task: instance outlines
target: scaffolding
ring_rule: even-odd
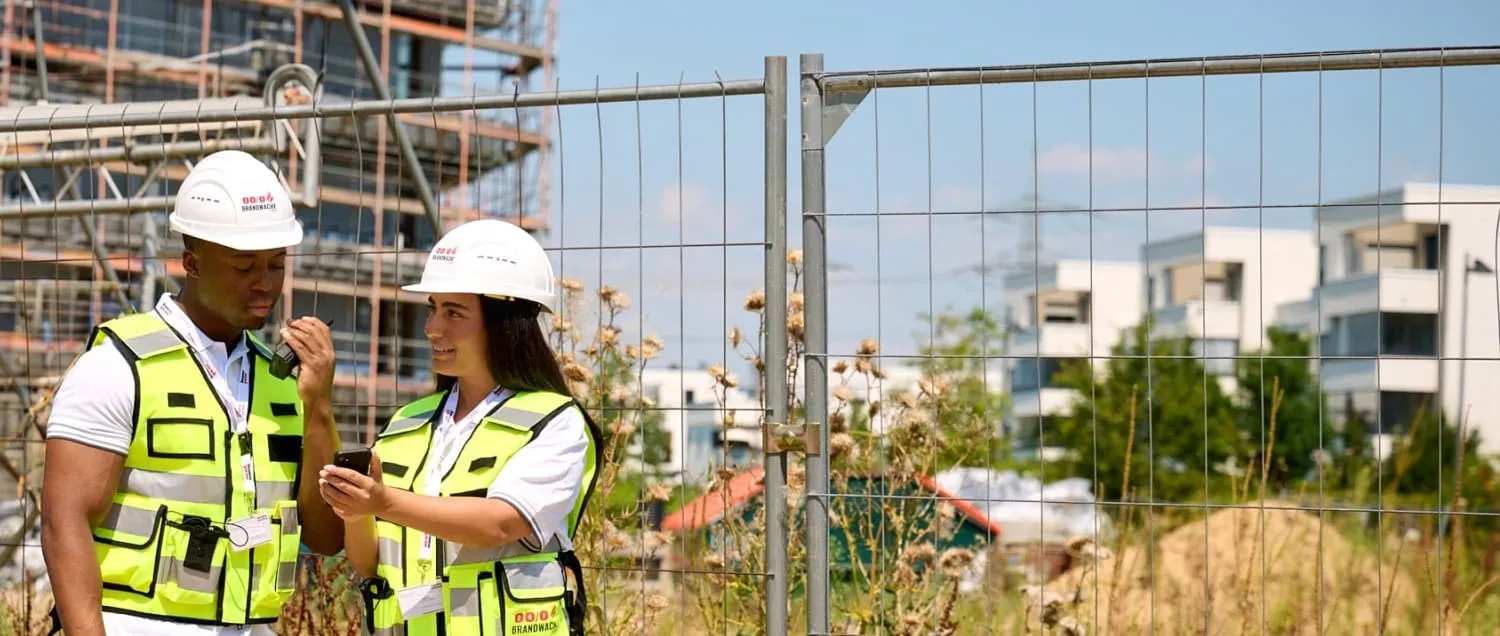
[[[71,129],[44,125],[0,138],[0,389],[0,421],[8,438],[36,440],[50,391],[82,348],[91,326],[121,313],[149,309],[162,291],[175,291],[181,280],[180,244],[164,222],[175,188],[198,159],[219,149],[236,148],[258,155],[281,175],[308,232],[292,259],[281,309],[284,316],[314,314],[333,319],[339,363],[335,384],[336,419],[346,441],[366,440],[395,407],[432,388],[417,299],[398,290],[418,277],[427,251],[446,225],[478,216],[502,217],[535,232],[548,229],[547,166],[549,108],[514,109],[499,116],[479,111],[444,113],[354,113],[299,118],[196,121],[196,112],[337,107],[372,98],[457,98],[533,91],[551,85],[554,0],[162,0],[126,3],[108,0],[6,2],[0,39],[0,120],[54,122],[87,116],[121,115],[123,125]],[[39,478],[39,467],[12,468],[18,451],[0,454],[1,478]]]

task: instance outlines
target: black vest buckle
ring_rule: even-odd
[[[191,570],[204,573],[210,572],[213,556],[219,539],[228,537],[227,531],[212,525],[207,518],[195,516],[186,516],[181,523],[175,525],[189,534],[189,539],[182,565]]]

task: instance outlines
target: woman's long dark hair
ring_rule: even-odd
[[[498,385],[513,391],[548,391],[566,395],[571,395],[554,353],[548,344],[539,322],[541,305],[527,300],[503,300],[481,295],[480,300],[481,314],[486,330],[487,349],[486,354],[488,367]],[[455,377],[436,374],[437,391],[444,392],[452,388],[456,381]]]

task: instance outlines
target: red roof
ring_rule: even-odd
[[[730,479],[725,489],[715,492],[705,493],[664,517],[661,523],[661,530],[674,532],[698,529],[718,521],[724,517],[727,510],[735,509],[764,492],[764,485],[761,479],[764,473],[763,468],[757,466],[742,472]]]
[[[663,531],[679,532],[699,529],[724,518],[727,510],[736,509],[764,492],[763,467],[753,467],[731,478],[726,488],[720,491],[705,493],[663,518],[661,525]],[[967,520],[988,532],[993,537],[1002,536],[1002,528],[971,503],[946,490],[925,474],[917,473],[914,477],[923,488],[950,502]]]

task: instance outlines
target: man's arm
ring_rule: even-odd
[[[66,632],[70,636],[103,635],[100,569],[97,562],[92,529],[108,512],[125,456],[61,438],[48,439],[45,446],[46,462],[42,492],[42,548],[56,605]]]
[[[299,519],[303,525],[302,542],[314,552],[325,555],[337,554],[344,546],[344,523],[321,496],[318,483],[320,470],[331,461],[339,446],[332,410],[333,350],[331,332],[327,325],[316,319],[304,317],[289,323],[280,334],[299,356],[298,389],[304,407],[304,431],[299,484],[297,496]]]
[[[108,511],[133,434],[134,385],[128,363],[115,348],[106,345],[84,353],[66,375],[58,390],[47,424],[41,514],[43,552],[55,601],[66,634],[93,636],[103,635],[101,608],[101,580],[92,529]]]

